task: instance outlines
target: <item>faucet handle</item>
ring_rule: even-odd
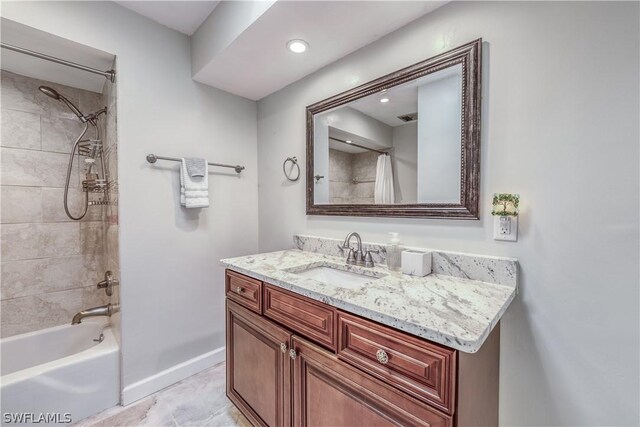
[[[367,250],[364,257],[364,266],[367,267],[371,268],[375,265],[371,254],[372,252],[375,253],[379,253],[379,250]]]
[[[355,252],[353,248],[349,248],[349,251],[347,257],[347,264],[351,264],[353,265],[357,263],[356,250]]]
[[[113,286],[118,285],[118,281],[114,279],[113,275],[111,271],[106,271],[104,276],[104,280],[98,283],[97,286],[98,289],[105,289],[107,296],[111,296],[113,292]]]

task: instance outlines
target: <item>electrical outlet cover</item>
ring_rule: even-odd
[[[518,227],[518,216],[499,216],[497,215],[493,217],[494,219],[494,227],[493,234],[494,240],[505,241],[517,241]]]

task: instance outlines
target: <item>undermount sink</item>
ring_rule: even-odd
[[[346,271],[326,266],[315,266],[299,271],[295,271],[294,274],[305,277],[310,278],[322,283],[338,287],[353,289],[361,288],[363,285],[379,278],[350,271]]]

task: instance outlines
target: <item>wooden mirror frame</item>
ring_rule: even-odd
[[[482,38],[397,71],[306,107],[307,133],[307,215],[365,216],[370,217],[420,217],[455,219],[479,219],[480,157],[481,80],[481,52]],[[314,120],[315,115],[350,102],[438,71],[457,64],[462,64],[461,183],[459,204],[373,204],[369,205],[351,204],[315,204],[314,197]]]

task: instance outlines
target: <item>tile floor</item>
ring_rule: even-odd
[[[126,407],[116,407],[108,409],[94,416],[81,421],[73,426],[80,427],[100,426],[107,427],[166,426],[179,427],[188,426],[217,427],[228,426],[251,427],[248,421],[225,396],[225,364],[223,363],[188,378]]]

